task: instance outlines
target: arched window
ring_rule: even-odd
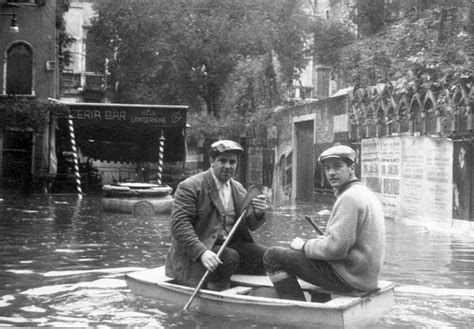
[[[33,74],[32,70],[33,66],[33,52],[30,46],[25,43],[15,43],[7,50],[6,59],[6,94],[15,94],[32,95],[32,88]]]

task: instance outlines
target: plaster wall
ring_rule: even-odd
[[[56,28],[56,1],[46,1],[44,6],[31,5],[26,7],[0,7],[0,12],[5,13],[16,13],[20,32],[16,33],[9,32],[9,28],[11,20],[10,16],[0,16],[0,49],[2,56],[2,68],[0,71],[0,80],[2,84],[1,94],[5,94],[5,78],[6,52],[9,46],[16,42],[25,42],[32,46],[33,54],[33,94],[40,98],[57,97],[57,80],[55,70],[46,70],[46,61],[52,61],[56,62],[56,42],[57,37]]]
[[[276,204],[281,204],[292,201],[295,188],[293,185],[294,170],[297,170],[293,161],[295,147],[294,132],[294,122],[299,120],[296,118],[307,117],[314,118],[314,151],[308,153],[312,156],[316,157],[327,147],[337,142],[342,143],[349,143],[348,135],[347,112],[347,98],[345,94],[340,96],[329,98],[309,103],[280,109],[275,114],[273,123],[277,131],[277,140],[275,148],[275,164],[273,180],[273,202]]]

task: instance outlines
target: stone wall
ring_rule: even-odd
[[[314,148],[313,152],[308,152],[308,156],[314,156],[315,160],[323,150],[335,143],[350,144],[351,142],[348,138],[348,132],[347,113],[348,99],[346,93],[333,97],[304,104],[287,107],[282,107],[276,110],[272,119],[272,123],[277,132],[277,136],[275,144],[275,159],[272,189],[273,195],[273,201],[276,205],[292,201],[293,197],[292,193],[293,187],[293,171],[294,171],[292,158],[294,149],[294,122],[295,118],[308,116],[314,118]],[[330,193],[328,186],[321,185],[320,174],[315,173],[315,182],[313,182],[315,188],[322,187],[326,191]]]

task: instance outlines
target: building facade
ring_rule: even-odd
[[[56,98],[58,94],[58,64],[57,57],[58,33],[56,16],[57,6],[57,0],[0,0],[0,49],[2,56],[0,75],[1,86],[0,99],[0,174],[2,186],[22,187],[26,189],[30,188],[35,176],[48,175],[51,165],[48,152],[49,146],[50,129],[49,122],[48,98]]]
[[[290,107],[283,107],[275,111],[272,121],[261,131],[268,136],[265,147],[274,151],[275,163],[263,162],[261,172],[270,166],[274,169],[271,187],[274,205],[298,202],[310,202],[333,199],[332,191],[317,158],[328,147],[338,143],[354,147],[357,155],[357,176],[378,195],[384,205],[386,217],[399,220],[415,220],[435,227],[458,228],[472,235],[474,216],[474,151],[473,142],[474,118],[472,112],[474,104],[474,76],[460,76],[460,77],[437,87],[421,87],[414,89],[407,86],[386,84],[357,89],[347,88],[326,99]]]
[[[87,35],[91,25],[91,20],[95,14],[93,6],[93,0],[70,0],[69,5],[69,10],[65,13],[64,18],[67,33],[72,37],[72,41],[67,51],[70,57],[69,63],[62,69],[60,95],[61,100],[68,102],[95,102],[97,103],[105,101],[105,94],[103,86],[103,75],[90,71],[87,58]]]

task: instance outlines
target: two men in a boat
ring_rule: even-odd
[[[329,290],[344,292],[353,291],[368,291],[376,289],[385,254],[385,236],[384,217],[382,207],[376,196],[358,180],[355,174],[355,152],[351,147],[341,145],[332,147],[321,154],[318,160],[323,166],[329,183],[335,190],[337,198],[327,225],[325,234],[306,241],[296,237],[291,243],[289,248],[277,247],[267,248],[254,242],[249,231],[255,230],[265,222],[266,199],[264,195],[259,195],[252,199],[253,211],[240,225],[221,256],[217,258],[217,252],[241,212],[246,192],[240,183],[232,179],[242,147],[233,141],[221,140],[211,145],[211,169],[188,178],[178,185],[175,195],[171,224],[172,242],[166,263],[166,275],[176,278],[178,284],[196,286],[207,269],[211,272],[207,280],[207,289],[222,290],[228,288],[231,275],[237,273],[261,275],[267,273],[281,298],[306,300],[296,277]]]
[[[238,227],[227,246],[218,258],[217,253],[226,239],[236,221],[242,213],[244,200],[247,192],[241,184],[232,178],[237,166],[239,155],[243,152],[243,148],[237,143],[229,140],[221,140],[211,144],[210,161],[210,169],[190,177],[179,184],[175,193],[171,221],[171,229],[172,241],[166,263],[166,275],[175,278],[180,285],[196,286],[206,271],[210,271],[206,284],[207,289],[216,290],[222,290],[228,288],[230,283],[230,277],[235,273],[265,275],[262,258],[266,248],[255,243],[249,231],[257,230],[266,220],[265,211],[267,207],[265,195],[256,195],[251,201],[251,210]]]

